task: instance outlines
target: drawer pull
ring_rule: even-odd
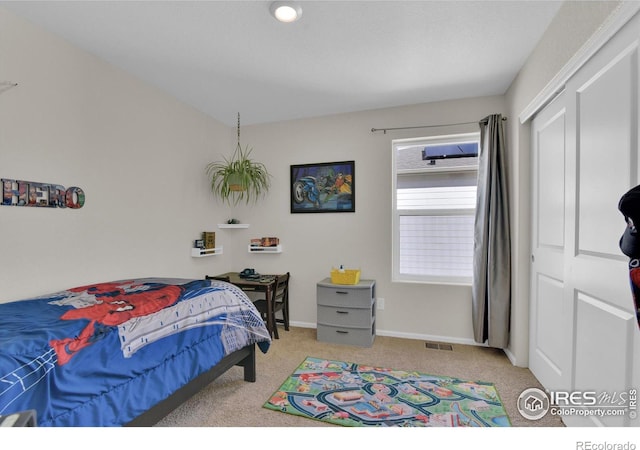
[[[349,333],[348,331],[340,330],[336,330],[336,333],[344,334],[348,334]]]
[[[348,291],[336,291],[336,294],[347,295],[348,293]]]
[[[336,313],[339,314],[349,314],[349,312],[348,311],[344,311],[336,310]]]

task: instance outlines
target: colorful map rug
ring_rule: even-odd
[[[302,363],[262,407],[343,426],[418,427],[507,427],[511,425],[503,405],[493,384],[479,381],[466,381],[454,378],[370,366],[346,362],[307,357]]]

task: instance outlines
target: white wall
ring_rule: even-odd
[[[230,147],[231,135],[227,127],[76,48],[0,8],[0,79],[18,82],[18,86],[0,93],[0,177],[81,187],[87,193],[85,206],[76,210],[33,207],[0,206],[0,254],[3,260],[0,275],[0,302],[42,294],[86,283],[149,275],[190,277],[203,276],[206,266],[190,256],[191,243],[203,229],[213,226],[216,216],[203,168],[208,161],[219,156],[218,149]]]

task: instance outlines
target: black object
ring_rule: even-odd
[[[442,159],[473,157],[478,157],[478,142],[469,142],[467,143],[443,144],[431,145],[424,147],[422,151],[422,159],[434,162],[435,160]]]
[[[625,255],[631,258],[636,258],[640,257],[640,242],[638,239],[636,226],[640,224],[640,185],[633,188],[623,195],[619,201],[618,208],[623,215],[627,223],[627,227],[624,232],[620,240],[620,248]]]
[[[630,258],[628,266],[632,295],[638,324],[640,327],[640,242],[638,234],[637,226],[640,226],[640,184],[627,192],[621,197],[617,207],[624,216],[627,226],[620,240],[619,245],[622,252]]]
[[[638,258],[640,254],[637,235],[637,231],[634,226],[627,226],[620,240],[620,248],[623,253],[627,256],[631,258]]]
[[[245,279],[258,279],[260,278],[260,274],[255,271],[255,269],[250,268],[246,268],[239,273],[239,277]]]

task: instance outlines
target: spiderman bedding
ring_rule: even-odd
[[[38,426],[122,426],[218,363],[225,356],[248,345],[256,344],[265,354],[271,341],[263,321],[249,298],[238,288],[222,281],[160,278],[144,278],[96,284],[74,288],[46,296],[0,304],[0,416],[31,409],[36,411]]]

